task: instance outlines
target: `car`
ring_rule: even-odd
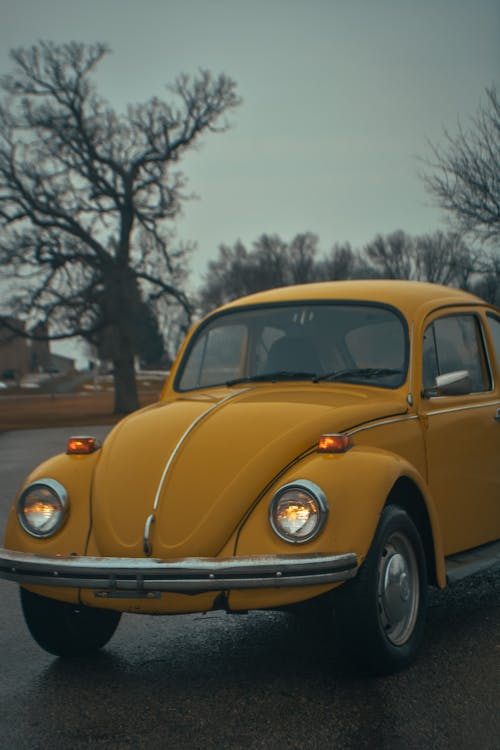
[[[13,503],[0,556],[0,576],[20,584],[23,614],[33,638],[48,652],[61,656],[89,653],[106,645],[116,629],[121,613],[166,614],[263,609],[312,610],[332,619],[332,637],[341,638],[357,666],[386,674],[410,665],[424,636],[428,586],[442,587],[499,563],[500,555],[500,311],[468,292],[426,283],[378,280],[313,283],[264,291],[229,303],[200,320],[188,335],[164,385],[159,401],[122,419],[101,446],[93,436],[72,436],[63,452],[31,472]]]

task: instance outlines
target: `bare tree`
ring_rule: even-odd
[[[315,260],[318,240],[317,236],[308,231],[295,236],[289,244],[277,235],[262,234],[253,244],[252,249],[248,251],[239,239],[233,246],[221,245],[217,259],[209,262],[200,293],[200,308],[205,312],[240,296],[271,288],[313,281],[318,279],[318,269]]]
[[[373,275],[383,278],[416,280],[455,286],[465,289],[471,289],[477,275],[483,272],[484,266],[480,252],[467,245],[460,236],[454,232],[439,232],[413,237],[399,230],[386,236],[378,235],[363,249]]]
[[[248,272],[249,293],[263,289],[285,286],[291,283],[289,271],[288,244],[276,234],[263,234],[253,243],[253,247],[248,257],[250,261]]]
[[[290,283],[295,284],[312,282],[318,280],[318,273],[316,256],[318,251],[318,236],[310,232],[305,232],[295,236],[289,246],[288,253],[288,259],[290,279]]]
[[[420,235],[415,238],[414,255],[414,263],[415,267],[414,278],[418,280],[447,285],[454,285],[464,289],[469,289],[472,282],[472,277],[482,270],[479,251],[475,250],[466,244],[461,236],[453,232],[437,231],[431,234]]]
[[[316,274],[318,279],[323,280],[342,280],[353,279],[372,278],[378,275],[376,270],[367,262],[364,255],[357,250],[353,250],[351,243],[335,243],[330,252],[326,257],[318,261],[316,268]]]
[[[248,272],[249,264],[248,251],[239,239],[232,247],[224,244],[219,245],[217,258],[208,262],[207,272],[204,274],[203,283],[199,292],[201,312],[205,313],[236,298],[249,293],[249,285]]]
[[[369,243],[364,247],[364,253],[375,272],[377,276],[390,279],[414,279],[414,239],[400,229],[390,234],[384,236],[379,234]]]
[[[497,255],[492,255],[484,261],[481,275],[474,282],[471,286],[471,290],[492,304],[500,306],[500,257]]]
[[[224,74],[216,77],[202,70],[197,77],[180,76],[169,88],[174,104],[154,98],[141,105],[130,106],[125,114],[118,114],[97,93],[92,78],[95,67],[109,51],[105,45],[40,43],[30,48],[11,51],[16,70],[0,80],[5,97],[0,105],[0,266],[16,281],[16,293],[10,298],[10,310],[33,321],[40,317],[51,324],[51,338],[83,337],[96,344],[105,337],[115,371],[115,412],[128,412],[138,406],[133,361],[137,349],[132,322],[145,301],[168,297],[190,315],[191,306],[182,289],[186,268],[186,248],[174,246],[164,226],[178,214],[184,196],[185,180],[177,165],[186,150],[193,147],[203,133],[226,130],[225,113],[239,104],[234,82]]]
[[[468,290],[485,289],[489,298],[493,299],[492,285],[498,277],[499,264],[485,258],[483,254],[466,244],[460,236],[453,232],[438,232],[412,237],[401,230],[385,235],[378,235],[361,250],[355,249],[348,243],[336,243],[325,257],[318,254],[318,237],[311,233],[297,234],[289,244],[276,235],[260,235],[249,252],[240,240],[232,247],[220,245],[218,259],[210,261],[199,294],[201,312],[205,312],[238,297],[269,288],[316,281],[379,278],[416,280],[460,287]]]
[[[498,242],[500,238],[500,106],[495,87],[486,88],[486,102],[481,105],[468,130],[459,125],[455,136],[445,131],[443,145],[431,145],[433,156],[432,161],[428,162],[430,170],[424,177],[425,185],[440,207],[449,212],[459,232],[468,233],[478,240]]]

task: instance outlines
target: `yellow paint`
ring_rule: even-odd
[[[403,282],[337,282],[267,291],[232,303],[226,307],[306,299],[369,300],[393,305],[402,312],[412,333],[409,379],[401,388],[393,390],[338,383],[258,383],[177,393],[174,389],[175,376],[190,337],[184,343],[157,404],[131,415],[114,429],[101,450],[88,456],[58,456],[37,468],[26,481],[52,476],[68,489],[71,510],[66,524],[55,536],[45,540],[30,538],[18,524],[14,505],[8,522],[5,545],[10,549],[45,554],[142,557],[146,518],[155,515],[150,537],[154,557],[171,558],[355,552],[361,565],[369,549],[381,512],[396,482],[403,477],[415,485],[430,520],[438,584],[445,586],[444,555],[500,537],[500,425],[493,418],[500,403],[500,373],[487,332],[494,386],[488,394],[422,399],[422,335],[432,317],[447,310],[474,310],[485,322],[484,305],[477,298],[454,289]],[[283,483],[306,478],[323,488],[329,503],[329,517],[321,534],[311,542],[295,546],[278,538],[269,525],[268,514],[272,495]],[[92,591],[80,592],[83,603],[133,612],[164,613],[210,610],[220,592],[193,596],[163,594],[157,599],[97,599]],[[281,606],[306,599],[335,587],[331,585],[292,589],[230,592],[229,607],[236,610]],[[313,449],[322,433],[349,433],[354,446],[342,455],[318,454]],[[77,590],[38,588],[39,593],[77,602]],[[488,429],[484,428],[483,414],[488,416]]]

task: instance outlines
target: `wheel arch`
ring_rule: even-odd
[[[422,490],[416,482],[408,476],[402,475],[397,479],[388,496],[385,506],[395,505],[403,509],[410,517],[420,532],[426,557],[429,584],[443,588],[446,584],[446,580],[441,541],[437,525],[437,521]]]

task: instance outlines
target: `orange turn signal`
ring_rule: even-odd
[[[93,453],[100,448],[100,443],[95,437],[79,436],[73,436],[68,439],[67,446],[67,454],[72,455],[85,455]]]
[[[321,453],[344,453],[352,446],[352,442],[349,436],[342,434],[325,434],[320,437],[318,445],[317,451]]]

